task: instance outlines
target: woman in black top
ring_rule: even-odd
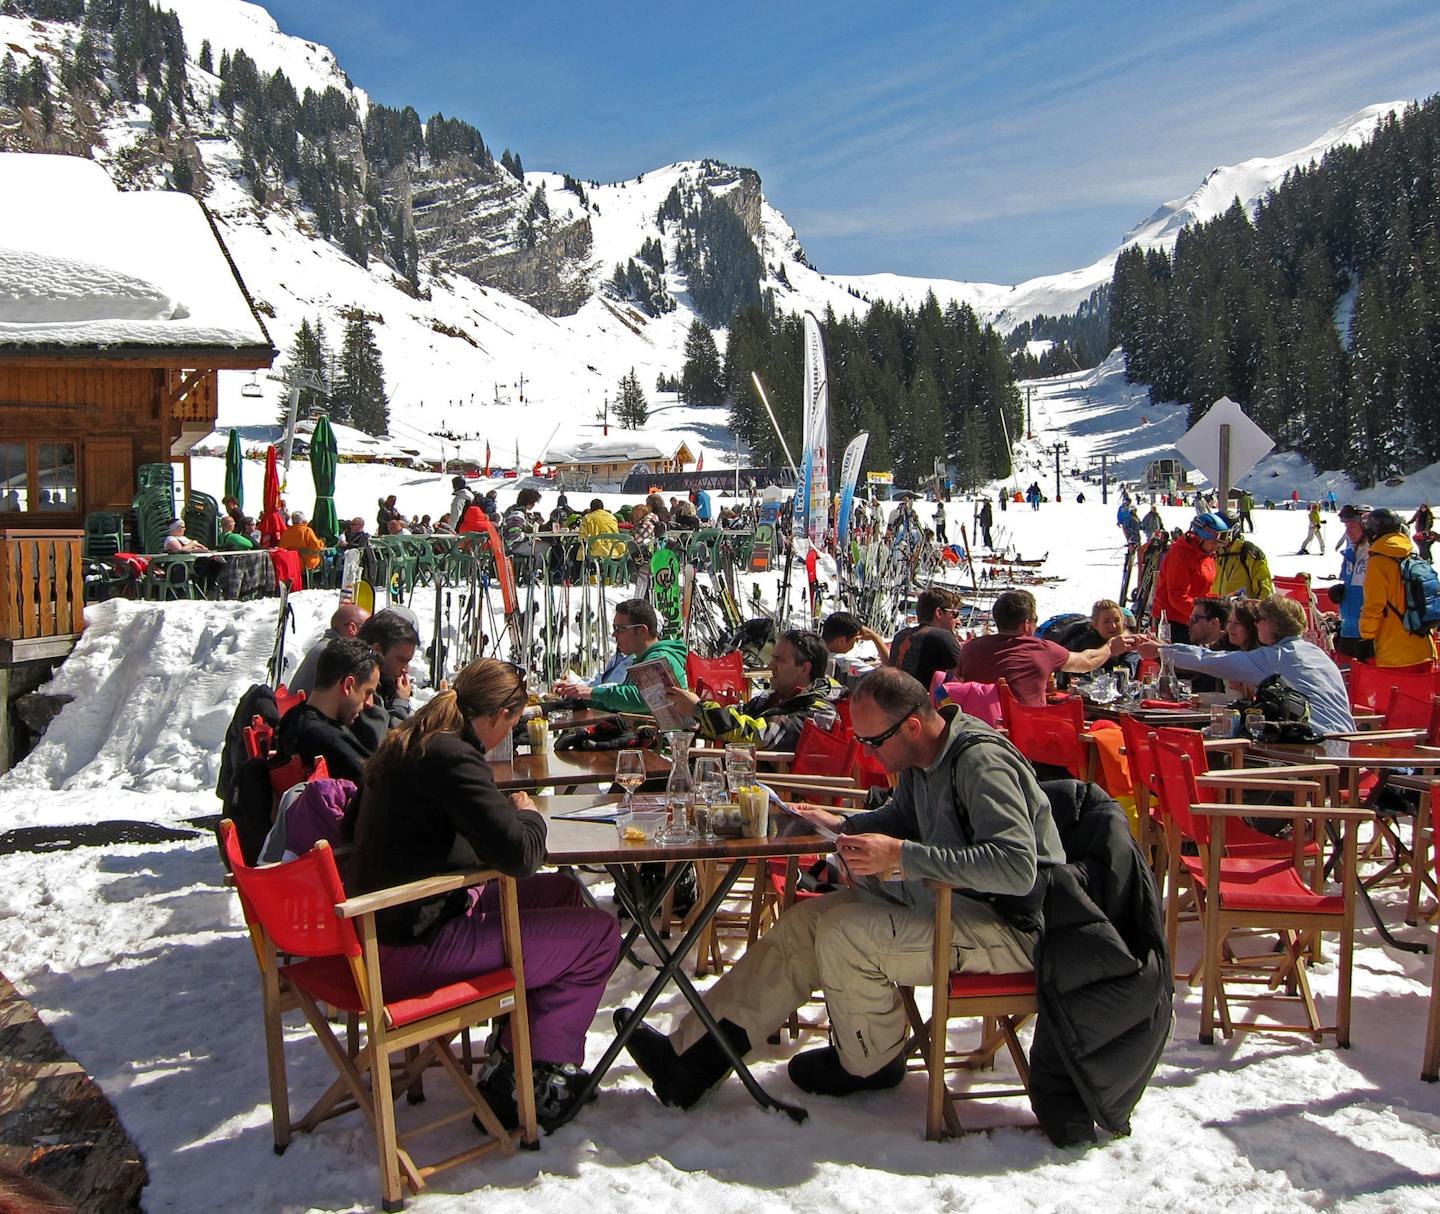
[[[515,728],[527,700],[523,672],[505,662],[480,658],[461,671],[453,684],[389,734],[367,765],[345,886],[355,895],[443,873],[487,865],[518,879],[521,930],[538,1115],[546,1127],[564,1114],[587,1076],[581,1069],[586,1034],[621,949],[618,926],[613,916],[585,905],[577,882],[559,874],[534,875],[546,855],[546,824],[526,792],[506,796],[497,789],[484,755]],[[376,915],[386,999],[402,998],[499,968],[504,962],[497,887],[492,885],[391,908]],[[513,1116],[514,1080],[507,1028],[482,1075],[481,1088],[503,1120]]]

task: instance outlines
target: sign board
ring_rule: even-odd
[[[1275,442],[1241,410],[1239,405],[1228,397],[1220,397],[1200,420],[1174,446],[1217,487],[1227,488],[1245,475],[1262,459],[1274,449]],[[1221,472],[1221,426],[1229,427],[1229,467]]]
[[[893,472],[887,471],[870,471],[866,473],[867,484],[875,484],[892,485],[894,482]]]

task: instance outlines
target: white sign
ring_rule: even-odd
[[[1221,481],[1221,425],[1230,427],[1228,485],[1233,485],[1276,447],[1274,441],[1244,413],[1239,405],[1228,397],[1220,397],[1200,420],[1174,446],[1217,487]]]

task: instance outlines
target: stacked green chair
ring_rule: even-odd
[[[218,502],[208,494],[193,490],[187,495],[185,510],[182,517],[185,524],[185,532],[187,536],[213,550],[219,546],[219,522],[220,510]]]

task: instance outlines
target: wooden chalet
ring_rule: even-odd
[[[221,369],[257,370],[271,365],[277,353],[209,213],[198,200],[180,193],[120,193],[99,165],[84,158],[0,153],[0,517],[0,661],[51,655],[78,627],[82,589],[77,575],[86,516],[95,511],[127,512],[137,491],[137,470],[144,464],[176,463],[188,489],[190,448],[215,429]]]

